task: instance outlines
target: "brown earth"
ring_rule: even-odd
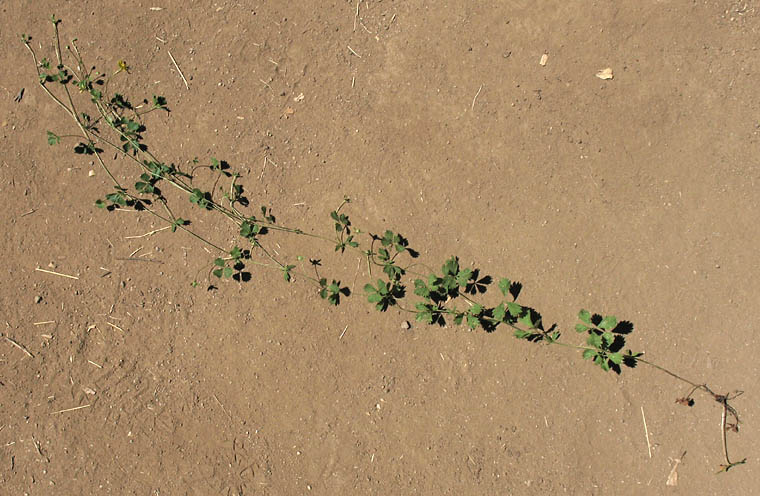
[[[758,336],[760,281],[758,241],[760,19],[754,1],[379,1],[341,1],[61,2],[8,0],[0,3],[1,101],[2,285],[0,289],[0,494],[518,494],[756,494],[758,485]],[[45,132],[74,133],[70,120],[35,84],[34,66],[18,35],[28,33],[39,53],[52,57],[50,13],[62,18],[62,39],[76,38],[85,58],[105,71],[124,58],[132,68],[119,90],[137,100],[156,93],[167,97],[172,113],[147,116],[149,146],[163,159],[186,167],[192,158],[221,157],[241,172],[252,206],[270,205],[279,222],[321,234],[333,229],[328,214],[346,194],[355,201],[346,209],[356,226],[372,232],[399,230],[434,268],[452,254],[492,275],[522,280],[523,299],[565,330],[566,342],[583,342],[572,330],[578,308],[611,313],[636,324],[627,344],[648,358],[719,392],[746,391],[733,402],[743,419],[739,434],[729,433],[730,452],[748,463],[721,475],[720,405],[701,395],[691,409],[673,402],[689,388],[649,366],[607,375],[570,350],[516,340],[502,328],[494,333],[402,323],[413,318],[395,308],[381,315],[365,302],[366,265],[357,254],[334,255],[330,244],[283,236],[271,238],[282,258],[321,257],[324,271],[350,284],[355,293],[335,309],[325,304],[305,282],[287,285],[279,273],[256,270],[250,283],[222,282],[216,292],[204,289],[212,255],[183,233],[130,238],[164,226],[142,214],[96,210],[92,202],[112,188],[104,172],[65,146],[47,147]],[[225,247],[236,243],[232,224],[197,213],[184,198],[176,208],[199,232]],[[676,486],[665,486],[671,467],[685,450]],[[134,177],[125,161],[116,160],[119,179]],[[187,90],[167,52],[171,52],[189,83]],[[609,81],[594,76],[609,66],[615,77]],[[76,276],[77,280],[37,271],[37,267]],[[208,187],[213,179],[201,173],[195,180]]]

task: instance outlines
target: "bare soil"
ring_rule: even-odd
[[[357,1],[5,1],[0,4],[0,189],[2,212],[0,311],[0,492],[4,494],[272,494],[515,494],[752,494],[758,486],[758,325],[760,321],[758,89],[760,26],[756,3],[729,0],[488,2],[366,1]],[[147,143],[164,160],[185,166],[195,157],[224,159],[241,172],[253,208],[270,205],[281,223],[324,234],[333,228],[328,216],[346,194],[354,200],[347,210],[356,226],[376,233],[388,228],[402,233],[433,268],[452,254],[490,274],[522,281],[524,299],[575,341],[575,314],[582,307],[634,322],[628,345],[660,364],[722,393],[745,390],[734,403],[743,419],[739,434],[728,433],[731,455],[748,463],[721,475],[720,405],[701,395],[692,409],[675,403],[689,388],[648,366],[607,375],[572,351],[517,341],[507,332],[484,333],[457,326],[400,328],[410,316],[396,309],[380,315],[364,299],[367,267],[357,255],[334,256],[331,245],[277,237],[281,256],[322,258],[325,271],[350,284],[355,293],[336,308],[328,307],[307,283],[286,284],[278,272],[254,271],[251,283],[223,282],[216,291],[205,291],[212,256],[189,236],[168,231],[130,239],[163,226],[138,213],[98,211],[92,203],[112,188],[104,172],[65,146],[48,147],[44,132],[74,133],[68,118],[41,90],[19,34],[30,34],[37,49],[52,57],[50,13],[61,17],[64,41],[76,37],[85,58],[106,71],[123,58],[133,69],[120,90],[134,99],[165,95],[173,112],[148,116]],[[200,232],[227,247],[236,241],[233,226],[181,204]],[[676,486],[665,486],[675,460],[684,453]],[[117,161],[120,178],[132,177],[126,163]],[[615,78],[602,81],[595,73],[609,67]],[[187,89],[169,55],[170,51],[188,81]],[[76,276],[71,280],[35,268]]]

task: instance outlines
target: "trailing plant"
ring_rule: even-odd
[[[575,350],[602,371],[620,374],[623,368],[635,368],[639,363],[652,367],[688,385],[690,391],[676,402],[692,407],[695,393],[701,392],[720,404],[724,462],[719,468],[725,472],[747,460],[730,461],[726,439],[726,431],[739,431],[739,414],[729,402],[742,393],[717,394],[706,384],[689,380],[644,358],[642,353],[625,348],[625,338],[633,329],[633,323],[612,316],[580,309],[574,331],[584,339],[582,344],[565,343],[557,324],[547,326],[538,310],[519,300],[523,284],[502,276],[496,283],[498,298],[485,302],[485,296],[494,285],[494,278],[477,269],[464,266],[456,255],[445,260],[438,271],[414,260],[420,255],[400,233],[390,230],[376,234],[356,228],[343,208],[351,202],[347,197],[329,214],[333,227],[332,234],[315,233],[278,223],[269,206],[261,206],[256,213],[251,213],[240,174],[233,172],[227,162],[210,157],[208,164],[193,158],[190,170],[165,162],[145,143],[146,115],[155,112],[169,112],[166,98],[156,95],[136,105],[121,93],[108,91],[112,81],[118,76],[129,73],[129,65],[119,60],[111,73],[100,72],[85,64],[74,38],[62,51],[59,33],[60,20],[52,16],[55,62],[38,58],[30,43],[32,38],[22,34],[22,40],[32,57],[41,89],[71,118],[76,127],[74,133],[60,135],[48,130],[46,138],[50,146],[71,142],[73,152],[95,160],[113,183],[113,190],[95,201],[95,206],[104,210],[133,209],[155,217],[173,232],[184,232],[218,253],[210,263],[209,278],[214,280],[231,279],[241,282],[252,280],[251,265],[279,271],[288,284],[300,279],[313,285],[317,295],[333,306],[353,293],[337,279],[320,275],[321,259],[308,259],[311,270],[304,268],[304,257],[286,261],[267,241],[272,232],[305,237],[332,245],[337,256],[349,251],[359,252],[366,261],[371,280],[362,287],[367,300],[377,311],[384,312],[393,307],[413,315],[416,321],[430,325],[444,326],[450,323],[491,332],[501,328],[508,328],[517,339]],[[193,230],[191,220],[176,216],[163,187],[175,190],[197,209],[220,215],[229,220],[240,235],[240,245],[224,248]],[[107,162],[106,149],[130,163],[136,180],[132,185],[121,184]],[[213,185],[208,189],[202,188],[196,181],[199,170],[212,173]]]

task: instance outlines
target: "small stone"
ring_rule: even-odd
[[[38,295],[39,296],[35,296],[34,301],[37,305],[38,304],[42,301],[42,297]]]
[[[400,327],[405,330],[407,330],[411,328],[411,324],[407,321],[403,321]]]
[[[88,174],[89,177],[91,177],[95,176],[95,172],[94,170],[90,170]]]
[[[608,67],[608,68],[603,69],[599,70],[596,74],[596,77],[605,80],[610,80],[614,78],[614,75],[612,69]]]

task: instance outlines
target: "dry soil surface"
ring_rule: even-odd
[[[760,16],[754,0],[512,1],[135,1],[0,1],[0,188],[3,224],[0,300],[0,488],[2,494],[269,495],[322,494],[579,494],[756,494],[758,484],[758,325],[760,318],[759,135]],[[575,351],[517,340],[502,327],[493,334],[456,325],[426,326],[396,307],[379,314],[367,303],[361,287],[371,278],[359,253],[334,254],[330,242],[272,235],[269,246],[290,263],[299,255],[323,260],[321,270],[351,286],[353,293],[334,309],[301,277],[287,285],[279,272],[255,269],[250,282],[223,281],[207,292],[212,254],[188,234],[166,230],[136,238],[165,225],[142,213],[96,210],[92,202],[112,189],[107,176],[92,158],[71,153],[76,138],[48,147],[45,133],[76,134],[72,121],[43,93],[20,35],[26,32],[38,54],[53,58],[51,13],[60,17],[64,45],[75,37],[86,61],[112,73],[121,58],[132,68],[115,88],[137,102],[154,94],[166,96],[172,112],[146,115],[146,142],[161,159],[189,170],[193,158],[221,157],[239,172],[254,215],[261,204],[271,207],[279,222],[313,233],[331,234],[329,212],[349,195],[352,224],[368,232],[400,231],[420,253],[419,261],[436,269],[453,253],[467,266],[523,282],[522,301],[541,310],[546,324],[556,322],[568,344],[584,342],[573,330],[580,307],[634,322],[626,345],[695,382],[707,382],[717,393],[745,392],[733,402],[741,417],[740,433],[728,432],[730,456],[748,463],[716,476],[723,459],[720,405],[702,394],[691,409],[674,402],[690,388],[650,366],[606,374]],[[237,243],[235,226],[176,197],[175,209],[201,234],[228,249]],[[118,179],[132,185],[135,169],[107,153]],[[193,184],[212,187],[214,177],[201,169]],[[677,485],[665,485],[678,458]],[[596,73],[608,67],[615,77],[601,80]]]

